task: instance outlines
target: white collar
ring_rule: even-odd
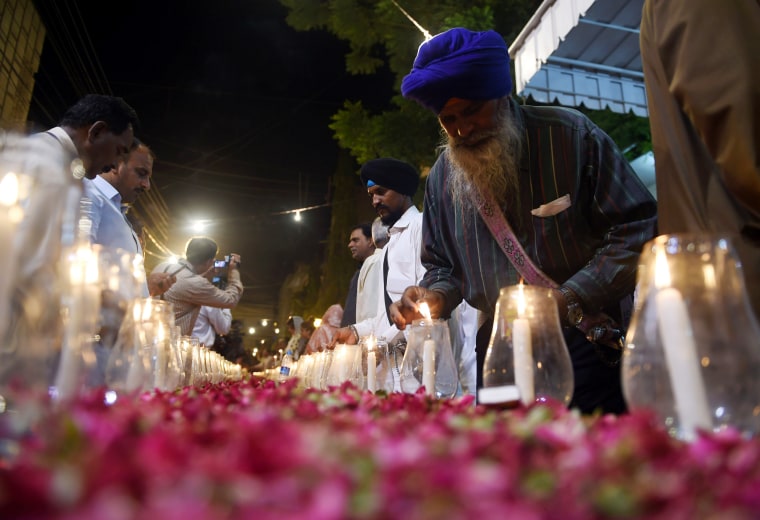
[[[98,175],[93,179],[91,180],[97,189],[106,196],[109,200],[113,201],[118,208],[121,209],[121,196],[114,186],[100,175]]]
[[[61,127],[57,126],[48,130],[48,132],[56,138],[61,144],[68,154],[72,155],[74,157],[79,157],[79,155],[75,145],[73,141],[67,132]]]
[[[389,235],[400,232],[409,226],[414,218],[420,213],[416,206],[412,205],[406,211],[389,229]]]

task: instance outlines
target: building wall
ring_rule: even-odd
[[[41,20],[31,0],[0,0],[0,128],[12,129],[24,131],[34,86],[34,78],[38,69],[46,32]]]

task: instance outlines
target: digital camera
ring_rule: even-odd
[[[223,260],[215,260],[214,265],[214,273],[211,280],[212,284],[221,289],[225,288],[228,280],[229,266],[231,259],[231,255],[226,255]]]

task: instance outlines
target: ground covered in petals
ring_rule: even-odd
[[[691,444],[674,440],[648,413],[638,412],[622,417],[604,416],[584,417],[551,403],[499,412],[474,405],[471,397],[436,402],[422,394],[370,394],[348,384],[328,391],[304,390],[291,381],[281,385],[265,380],[255,380],[188,388],[171,393],[146,393],[137,400],[120,399],[108,406],[97,392],[65,409],[31,411],[4,419],[0,473],[0,518],[123,519],[141,518],[182,519],[386,519],[390,518],[439,519],[503,518],[584,520],[613,518],[682,519],[752,519],[760,514],[760,439],[745,439],[731,431],[701,436]]]

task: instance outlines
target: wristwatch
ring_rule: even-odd
[[[559,290],[564,296],[567,307],[567,313],[566,317],[569,324],[576,327],[582,322],[584,315],[582,307],[575,293],[570,289],[560,285]]]

